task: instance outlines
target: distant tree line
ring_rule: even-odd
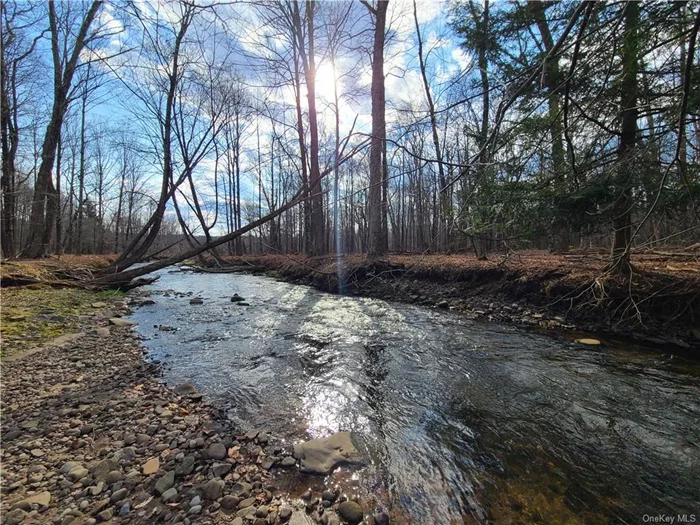
[[[631,251],[661,245],[691,245],[700,242],[700,93],[696,43],[700,19],[699,2],[498,2],[462,0],[446,4],[437,17],[426,21],[420,3],[276,1],[230,4],[106,2],[9,1],[2,2],[2,256],[39,257],[55,253],[118,253],[112,274],[177,245],[179,251],[225,254],[276,252],[363,252],[377,258],[388,252],[474,252],[479,258],[501,249],[609,247],[611,268],[628,270]],[[409,95],[391,88],[403,76]]]

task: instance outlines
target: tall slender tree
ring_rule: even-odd
[[[384,226],[386,222],[382,216],[382,193],[384,173],[383,153],[385,149],[386,133],[385,98],[384,53],[386,33],[386,22],[388,6],[388,0],[378,0],[374,7],[365,0],[361,0],[374,18],[374,30],[372,60],[372,77],[371,94],[372,116],[372,133],[370,145],[370,171],[368,207],[369,215],[369,238],[368,255],[373,258],[383,256],[386,250]]]
[[[43,256],[48,253],[54,232],[58,208],[57,194],[52,175],[61,128],[72,97],[73,81],[75,73],[81,62],[81,54],[99,37],[99,29],[91,31],[91,27],[99,11],[103,4],[103,0],[93,0],[87,7],[74,39],[70,39],[74,29],[70,23],[70,9],[78,4],[62,4],[63,17],[57,12],[55,0],[48,0],[48,12],[54,77],[52,110],[42,144],[41,161],[37,175],[32,206],[29,234],[21,256],[34,258]]]

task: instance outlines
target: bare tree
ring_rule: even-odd
[[[100,35],[100,28],[91,30],[91,26],[103,4],[103,0],[92,0],[81,21],[75,39],[70,38],[75,29],[71,27],[69,14],[72,4],[63,4],[63,16],[58,16],[55,0],[49,0],[48,7],[54,79],[53,107],[42,145],[41,163],[38,171],[33,200],[29,233],[22,256],[36,258],[47,254],[54,231],[57,212],[56,189],[53,184],[52,173],[62,124],[72,96],[73,80],[76,71],[80,64],[81,55]]]
[[[370,149],[370,170],[369,193],[369,239],[368,256],[373,257],[382,256],[385,252],[385,245],[386,233],[383,226],[386,222],[382,215],[383,208],[382,203],[382,193],[384,174],[383,154],[385,147],[386,133],[384,69],[384,48],[386,32],[386,17],[388,5],[388,0],[378,0],[375,6],[371,6],[366,0],[360,0],[374,17],[374,38],[372,60],[372,85],[371,90],[372,112],[372,135]]]

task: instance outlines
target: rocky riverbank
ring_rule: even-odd
[[[188,383],[170,390],[160,379],[158,364],[148,363],[129,321],[120,317],[128,313],[127,299],[98,303],[99,312],[85,320],[78,333],[57,343],[12,355],[2,363],[2,507],[0,511],[4,525],[43,523],[67,524],[123,523],[262,524],[291,523],[358,523],[363,517],[363,507],[325,486],[294,499],[275,486],[275,474],[281,471],[297,468],[297,461],[266,432],[237,430]],[[387,523],[380,514],[377,523]]]

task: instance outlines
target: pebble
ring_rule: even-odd
[[[296,465],[296,461],[293,457],[289,456],[286,456],[280,463],[280,465],[285,468],[288,468],[293,467]]]
[[[121,480],[123,476],[121,471],[117,470],[115,470],[108,473],[105,479],[105,482],[109,485],[111,485]]]
[[[252,497],[249,497],[239,502],[238,507],[240,509],[246,508],[251,506],[256,502],[256,498]]]
[[[113,513],[112,509],[105,509],[97,514],[96,517],[99,521],[104,522],[108,521],[112,518],[113,514]]]
[[[229,463],[220,463],[212,466],[212,472],[215,477],[223,477],[230,472],[233,466]]]
[[[21,524],[24,520],[27,514],[23,509],[19,509],[12,510],[4,516],[3,523],[6,525],[17,525]]]
[[[352,525],[359,524],[363,519],[363,511],[361,506],[355,502],[351,501],[345,501],[339,505],[338,510],[339,516]]]
[[[158,494],[162,495],[165,491],[173,487],[175,479],[175,475],[174,471],[168,472],[157,481],[155,485],[155,490]]]
[[[227,495],[223,497],[221,503],[221,507],[226,510],[235,510],[240,502],[240,498],[231,495]]]
[[[206,499],[215,500],[221,497],[223,492],[224,482],[219,479],[211,479],[205,483],[202,489],[203,495]]]
[[[125,487],[115,491],[112,495],[110,499],[111,502],[114,503],[120,501],[126,497],[128,493],[128,491]]]
[[[207,453],[210,459],[222,460],[226,458],[227,454],[227,449],[223,443],[215,443],[208,448]]]
[[[192,456],[185,456],[180,463],[175,466],[175,472],[177,476],[184,476],[188,475],[192,473],[195,467],[195,458]]]
[[[168,490],[164,491],[162,495],[161,496],[162,501],[165,503],[174,499],[177,495],[178,494],[176,489],[174,488],[169,488]]]
[[[160,462],[158,458],[151,458],[142,466],[142,471],[144,475],[151,475],[156,473],[160,467]]]

